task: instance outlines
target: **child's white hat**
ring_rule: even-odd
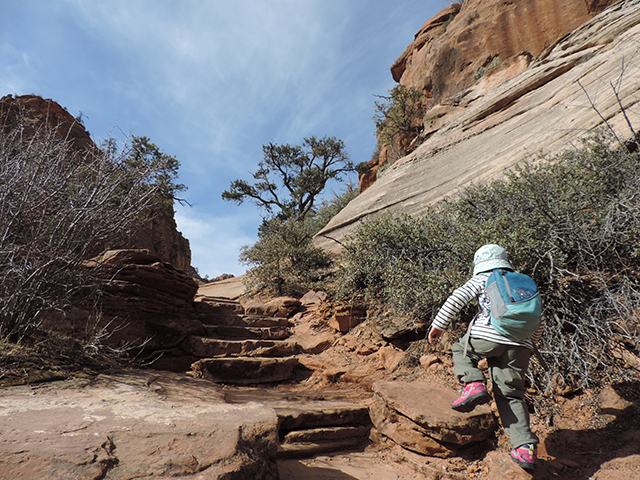
[[[513,266],[509,263],[506,250],[498,245],[494,244],[487,244],[477,250],[474,256],[474,268],[473,273],[474,275],[482,272],[490,271],[496,268],[507,268],[513,270]]]

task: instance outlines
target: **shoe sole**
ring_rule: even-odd
[[[535,470],[537,465],[536,463],[532,464],[528,462],[523,462],[511,456],[511,458],[517,465],[526,470],[531,471]]]
[[[486,394],[481,394],[473,397],[457,405],[450,407],[454,410],[463,413],[467,413],[472,411],[477,406],[491,402],[491,397],[488,393]]]

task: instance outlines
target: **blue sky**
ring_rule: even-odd
[[[254,243],[262,212],[250,202],[240,206],[221,200],[221,194],[235,178],[249,180],[262,156],[263,143],[300,144],[306,136],[334,136],[343,140],[354,163],[370,160],[375,147],[374,126],[374,95],[385,95],[395,84],[389,70],[424,22],[452,2],[443,0],[0,0],[0,96],[34,94],[55,100],[75,116],[79,115],[97,143],[110,136],[122,140],[128,135],[147,136],[163,151],[181,161],[179,182],[189,187],[183,196],[193,207],[176,207],[177,228],[191,241],[192,263],[202,275],[243,274],[246,268],[237,262],[241,246]]]

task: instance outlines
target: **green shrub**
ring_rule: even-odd
[[[381,97],[383,101],[375,102],[376,113],[373,118],[376,126],[376,133],[381,146],[398,146],[400,155],[406,154],[410,143],[418,134],[422,126],[422,121],[424,116],[423,97],[422,93],[416,87],[409,87],[399,84],[390,91],[390,97]]]
[[[470,25],[471,24],[479,18],[479,14],[477,10],[474,10],[466,16],[464,22],[466,26]]]
[[[331,263],[329,257],[320,249],[312,245],[312,238],[316,230],[312,220],[283,219],[276,217],[263,223],[259,235],[259,239],[254,245],[243,247],[239,258],[242,263],[250,267],[246,275],[245,284],[249,292],[258,294],[301,296],[309,290],[316,288],[319,282],[324,278]]]
[[[640,212],[638,156],[620,148],[613,148],[610,136],[599,134],[584,142],[582,147],[557,156],[524,163],[500,180],[470,186],[457,199],[436,203],[421,219],[389,214],[363,223],[350,238],[341,268],[343,295],[365,294],[369,300],[378,300],[401,315],[411,315],[420,324],[427,325],[451,291],[469,278],[474,251],[484,243],[498,243],[505,247],[515,268],[534,277],[543,295],[546,328],[541,347],[551,367],[550,373],[533,368],[537,386],[550,387],[558,378],[576,389],[597,382],[623,379],[633,374],[621,359],[628,350],[637,354],[640,341],[637,313],[640,309],[640,251],[637,233],[640,228]],[[474,313],[474,307],[463,313],[463,321]]]
[[[499,66],[501,62],[499,57],[497,56],[492,58],[491,62],[485,66],[485,65],[481,66],[473,75],[474,80],[477,81],[481,78],[490,70]]]

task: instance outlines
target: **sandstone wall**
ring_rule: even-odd
[[[434,130],[442,126],[440,119],[443,109],[451,109],[460,105],[465,92],[479,83],[485,83],[487,89],[520,73],[567,34],[598,14],[618,0],[520,0],[516,2],[500,0],[467,0],[460,4],[453,4],[425,22],[415,36],[413,41],[391,67],[393,79],[406,87],[415,87],[424,94],[425,106],[431,110],[425,119],[425,133],[404,152],[412,152],[420,141]],[[360,192],[364,191],[374,183],[381,168],[399,159],[397,149],[383,146],[378,157],[369,162],[369,169],[360,175]],[[407,143],[407,139],[398,139],[399,143]]]
[[[387,168],[371,187],[362,193],[335,217],[316,237],[316,244],[330,251],[340,251],[340,245],[332,239],[343,242],[353,228],[361,221],[386,211],[400,211],[413,215],[420,215],[428,205],[463,188],[471,182],[486,181],[499,175],[525,158],[534,156],[541,151],[552,154],[568,148],[591,130],[603,124],[603,117],[622,136],[629,137],[631,133],[616,98],[616,92],[635,130],[640,128],[640,0],[629,0],[619,2],[565,36],[522,67],[522,71],[513,76],[507,69],[480,78],[478,82],[458,92],[455,103],[434,104],[425,117],[424,142],[413,152]],[[483,2],[477,0],[465,2],[464,11]],[[521,2],[493,2],[516,4]]]
[[[417,87],[436,102],[441,102],[475,84],[474,75],[483,67],[487,67],[497,58],[502,65],[509,65],[515,62],[522,68],[527,66],[518,61],[519,57],[535,58],[565,35],[577,28],[618,0],[521,0],[515,1],[493,0],[468,0],[461,4],[454,4],[426,22],[416,34],[414,40],[391,68],[394,80],[406,86]]]

